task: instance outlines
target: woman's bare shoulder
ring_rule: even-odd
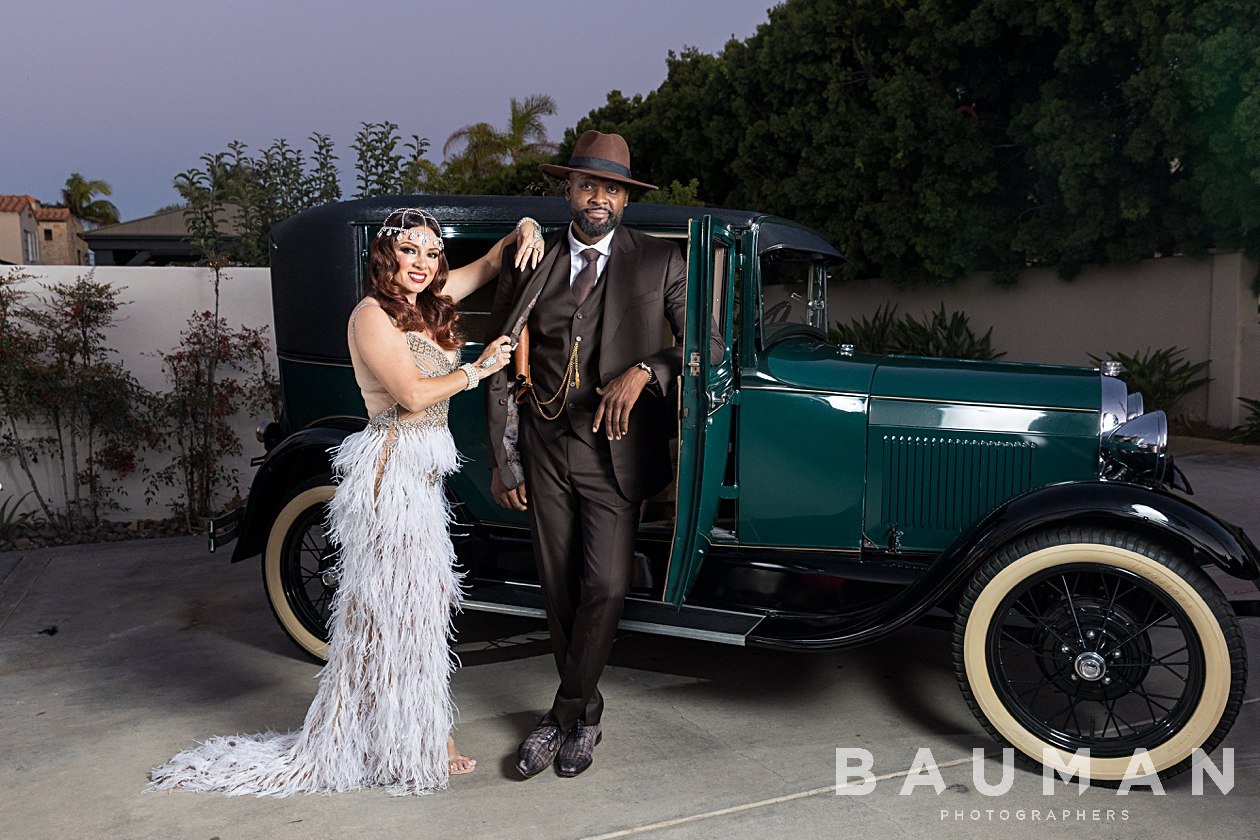
[[[398,330],[393,320],[374,297],[366,297],[355,306],[350,316],[349,323],[350,332],[352,336],[356,334],[357,326],[367,326],[377,329],[387,326],[392,329]]]

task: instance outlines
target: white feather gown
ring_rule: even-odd
[[[460,460],[446,423],[446,401],[400,420],[397,405],[377,415],[364,431],[351,435],[334,451],[333,468],[339,483],[326,520],[329,539],[341,548],[336,570],[339,582],[331,607],[328,661],[301,730],[214,738],[182,752],[152,772],[150,790],[218,791],[230,795],[287,796],[298,793],[330,792],[382,786],[392,795],[423,794],[447,786],[449,769],[446,744],[455,716],[449,684],[455,661],[450,650],[452,608],[459,607],[460,579],[448,531],[450,513],[441,480],[458,468]],[[453,371],[455,361],[411,332],[407,339],[418,366],[433,376]]]

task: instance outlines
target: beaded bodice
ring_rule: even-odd
[[[448,423],[449,398],[433,404],[415,414],[401,415],[399,404],[392,405],[371,418],[368,426],[374,429],[443,427]],[[458,357],[453,358],[444,350],[418,332],[406,332],[405,336],[414,364],[423,375],[434,377],[450,374],[458,369]]]
[[[379,429],[431,428],[444,427],[447,423],[449,400],[443,400],[413,414],[408,414],[398,405],[383,384],[364,363],[357,350],[355,321],[360,310],[372,304],[365,300],[353,310],[349,323],[350,350],[356,379],[371,417],[368,428]],[[422,375],[432,377],[447,375],[457,370],[459,363],[458,353],[444,350],[421,332],[403,332],[412,363]]]

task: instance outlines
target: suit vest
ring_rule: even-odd
[[[557,420],[546,420],[531,399],[529,403],[534,427],[545,440],[552,440],[567,430],[593,447],[598,439],[591,429],[601,397],[594,391],[599,385],[599,352],[603,318],[603,305],[607,266],[580,307],[577,303],[569,282],[572,258],[558,255],[543,292],[529,318],[530,344],[530,370],[535,396],[544,403],[563,388],[566,372],[575,342],[578,346],[576,386],[571,383],[568,394],[541,408],[548,418],[561,411]],[[569,249],[565,240],[560,246]]]

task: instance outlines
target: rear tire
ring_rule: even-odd
[[[282,506],[271,527],[263,557],[263,578],[269,604],[280,625],[293,642],[311,657],[319,661],[327,661],[328,633],[328,613],[336,586],[328,573],[336,560],[336,552],[328,543],[323,527],[328,503],[336,490],[329,476],[323,476],[294,492]]]
[[[1105,786],[1119,785],[1135,751],[1143,748],[1161,778],[1169,778],[1189,768],[1195,748],[1210,752],[1222,742],[1240,711],[1248,665],[1241,631],[1227,599],[1201,569],[1153,542],[1117,529],[1063,528],[1021,538],[1004,547],[980,567],[961,595],[953,632],[954,666],[965,700],[991,735],[1040,767],[1043,749],[1053,750],[1065,764],[1078,749],[1089,749],[1088,778]]]

